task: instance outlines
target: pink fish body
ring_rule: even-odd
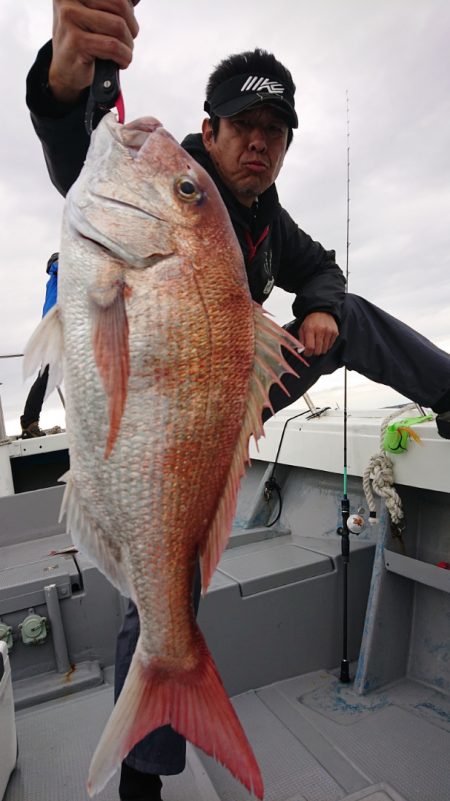
[[[34,371],[37,361],[51,362],[51,383],[59,380],[58,363],[63,364],[71,468],[64,503],[73,542],[92,559],[122,593],[133,599],[139,610],[140,636],[126,682],[91,762],[88,785],[90,795],[101,790],[134,744],[155,728],[168,724],[223,764],[257,797],[263,798],[263,779],[250,746],[227,695],[192,611],[192,589],[196,560],[200,558],[204,592],[230,535],[240,480],[248,457],[248,437],[262,434],[261,413],[271,384],[288,370],[279,346],[294,348],[298,343],[266,317],[250,296],[241,251],[218,191],[208,175],[153,118],[144,118],[123,127],[107,114],[93,136],[85,167],[67,196],[60,253],[58,305],[43,321],[28,347],[28,371]]]

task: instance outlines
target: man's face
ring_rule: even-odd
[[[229,118],[221,118],[217,137],[214,138],[209,119],[203,122],[203,142],[222,180],[241,203],[250,207],[256,198],[275,182],[282,166],[287,145],[288,125],[277,114],[275,109],[267,107],[248,110]]]

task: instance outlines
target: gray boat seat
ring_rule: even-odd
[[[71,546],[71,539],[65,532],[64,523],[57,523],[63,488],[57,487],[1,498],[1,517],[2,523],[0,555],[0,616],[45,603],[44,586],[51,584],[56,584],[59,597],[64,598],[72,594],[73,589],[79,588],[79,576],[73,558],[56,554]]]
[[[333,568],[333,560],[328,556],[303,548],[289,535],[269,539],[240,546],[239,550],[232,548],[226,551],[220,562],[218,570],[220,574],[227,577],[238,584],[242,597],[246,597],[251,595],[308,579],[332,572]]]

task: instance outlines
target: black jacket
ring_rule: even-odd
[[[200,134],[190,134],[181,144],[191,156],[203,166],[213,179],[219,190],[228,211],[245,259],[251,295],[259,304],[265,301],[274,285],[296,295],[293,305],[294,316],[300,320],[313,311],[323,311],[331,313],[339,323],[345,288],[345,279],[335,260],[335,252],[326,250],[299,228],[279,202],[275,184],[265,191],[251,209],[242,205],[221,181],[208,154],[204,148]],[[55,186],[64,196],[77,177],[83,165],[89,142],[83,121],[88,90],[75,107],[69,107],[54,100],[47,88],[48,73],[52,52],[51,41],[40,50],[27,79],[27,101],[34,127],[42,145],[50,177]],[[270,231],[258,247],[252,260],[249,259],[248,232],[253,242],[257,242],[267,225]]]

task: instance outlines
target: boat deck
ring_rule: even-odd
[[[450,705],[448,698],[420,683],[406,679],[367,697],[358,696],[349,685],[342,685],[332,672],[317,671],[235,696],[233,701],[256,754],[264,777],[266,801],[385,801],[449,801]],[[107,674],[105,685],[71,696],[17,712],[17,729],[20,757],[7,789],[4,801],[81,801],[87,797],[85,784],[89,762],[113,704],[113,690]],[[164,779],[163,801],[246,801],[250,795],[223,768],[188,746],[188,763],[184,774]],[[117,801],[118,773],[98,796],[98,801]]]
[[[335,440],[339,434],[339,420],[333,416],[295,423],[283,445],[276,472],[282,500],[266,501],[266,480],[273,475],[284,424],[275,419],[241,486],[232,537],[199,610],[199,623],[261,767],[265,784],[265,801],[450,801],[450,692],[449,653],[450,571],[442,568],[449,561],[450,451],[428,423],[421,430],[423,445],[395,463],[396,477],[407,523],[403,540],[393,535],[384,506],[378,502],[378,522],[350,540],[348,657],[353,664],[354,683],[340,684],[336,668],[342,655],[342,608],[343,560],[337,528],[342,522],[340,510],[342,484]],[[54,486],[52,475],[59,475],[66,445],[62,433],[43,443],[14,442],[7,446],[11,476],[0,500],[0,623],[13,633],[9,661],[13,679],[9,708],[13,718],[12,691],[15,703],[19,756],[2,801],[87,801],[86,780],[90,760],[113,706],[112,678],[116,635],[123,616],[124,600],[82,553],[64,553],[70,541],[58,515],[63,488]],[[245,801],[251,796],[226,770],[188,744],[188,763],[183,775],[164,778],[163,801]],[[378,445],[379,421],[353,419],[349,439],[349,495],[356,510],[365,505],[360,474]],[[49,632],[38,645],[22,639],[21,628],[30,612],[49,619]],[[9,745],[10,768],[0,776],[0,797],[15,761],[15,733],[12,727]],[[118,801],[118,774],[97,797],[101,801]],[[29,489],[29,472],[35,484]]]

